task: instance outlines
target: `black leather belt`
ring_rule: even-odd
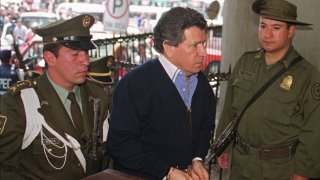
[[[259,156],[261,159],[277,159],[288,158],[289,160],[292,159],[293,155],[294,155],[297,144],[298,144],[298,140],[294,141],[294,142],[289,144],[271,147],[253,147],[251,146],[247,143],[237,134],[236,135],[236,145],[238,145],[246,154],[255,155]]]

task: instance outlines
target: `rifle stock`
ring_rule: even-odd
[[[214,159],[219,156],[220,156],[233,140],[235,136],[236,130],[236,119],[233,119],[228,125],[218,138],[216,142],[215,143],[211,145],[209,152],[209,158],[208,158],[206,163],[204,164],[206,165],[213,159]]]
[[[102,158],[103,154],[102,152],[98,150],[98,145],[99,141],[98,140],[99,136],[98,131],[98,117],[99,113],[100,99],[94,98],[93,97],[94,105],[94,124],[93,131],[91,137],[91,139],[89,139],[88,147],[89,151],[86,157],[86,162],[87,166],[86,169],[87,169],[86,173],[87,175],[91,175],[101,171],[102,169]]]

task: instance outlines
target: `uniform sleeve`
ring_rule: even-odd
[[[1,108],[0,112],[1,118],[0,146],[0,171],[1,179],[14,179],[18,177],[19,167],[19,161],[21,153],[22,142],[24,133],[25,125],[25,119],[23,107],[19,97],[14,97],[7,93],[1,97]]]
[[[110,151],[115,161],[123,167],[128,168],[133,171],[141,172],[161,179],[166,175],[170,167],[167,163],[158,158],[155,154],[144,146],[141,139],[141,126],[143,126],[143,122],[149,117],[150,113],[149,112],[151,107],[152,98],[147,87],[143,82],[124,78],[120,80],[120,81],[115,90],[114,95],[113,108],[109,124],[110,124],[107,142]]]
[[[300,142],[297,147],[296,152],[294,158],[295,163],[294,172],[299,175],[303,175],[308,177],[312,176],[320,178],[320,146],[319,144],[320,130],[320,75],[315,69],[315,73],[312,74],[311,80],[307,87],[305,91],[304,97],[302,101],[302,105],[301,112],[304,118],[304,125],[300,129],[300,133],[298,137]]]

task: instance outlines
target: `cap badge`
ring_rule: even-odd
[[[87,16],[84,16],[82,20],[83,26],[84,27],[88,27],[90,25],[90,21],[91,21],[90,17],[86,15]]]
[[[57,37],[53,37],[52,40],[54,42],[58,41],[57,40]]]
[[[281,84],[280,85],[281,88],[287,91],[290,91],[291,86],[293,81],[293,77],[289,75],[290,76],[287,76],[283,79]]]

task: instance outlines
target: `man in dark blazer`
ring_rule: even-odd
[[[154,30],[155,49],[162,55],[157,59],[151,60],[142,65],[134,68],[118,82],[114,95],[108,138],[108,147],[116,163],[115,168],[121,171],[141,176],[147,179],[175,179],[179,180],[192,179],[209,180],[208,173],[203,164],[204,159],[208,151],[211,134],[214,128],[215,114],[215,97],[207,79],[201,71],[203,59],[207,55],[205,45],[207,39],[206,32],[207,24],[202,15],[193,9],[176,7],[163,14]]]
[[[86,81],[86,76],[89,63],[89,59],[88,50],[95,48],[95,44],[91,41],[90,28],[94,22],[94,18],[90,15],[81,15],[72,19],[64,21],[59,21],[45,27],[36,30],[36,33],[42,37],[44,42],[43,55],[46,62],[46,72],[36,79],[19,82],[12,86],[8,92],[2,98],[0,116],[0,179],[73,179],[77,180],[85,177],[88,172],[88,160],[87,155],[90,150],[91,137],[94,126],[94,119],[98,119],[97,126],[98,144],[102,144],[106,137],[103,133],[103,129],[107,128],[105,124],[107,116],[106,94],[100,86],[90,81]],[[99,118],[94,118],[94,100],[100,99]]]

